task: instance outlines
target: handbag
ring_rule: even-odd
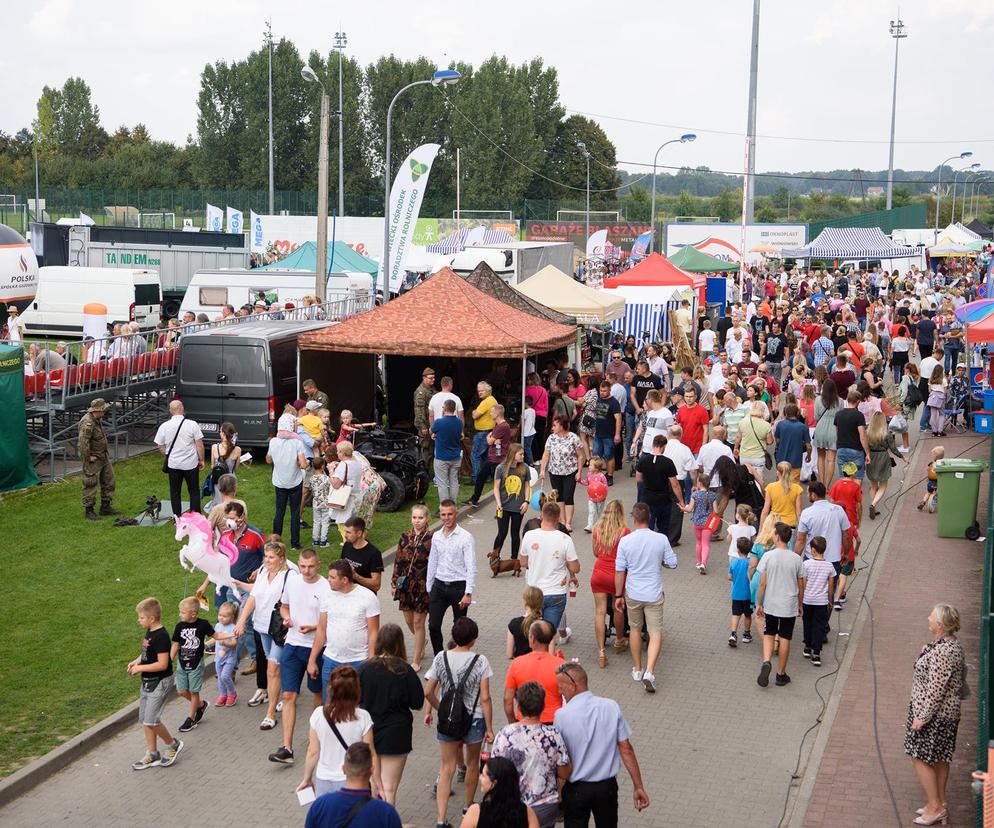
[[[282,605],[282,596],[285,589],[288,576],[290,570],[288,568],[284,577],[284,581],[279,598],[275,603],[271,614],[267,633],[279,647],[284,646],[288,632],[288,629],[280,612]]]
[[[328,506],[341,510],[346,507],[355,487],[348,483],[348,464],[345,460],[345,474],[342,486],[330,489],[328,499]]]
[[[709,515],[702,528],[713,533],[719,530],[721,523],[721,515],[712,511]]]
[[[763,447],[765,469],[770,470],[773,468],[773,458],[764,444]],[[759,440],[751,415],[750,416],[749,421],[751,429],[753,430],[754,436],[759,443]]]
[[[163,459],[162,470],[165,474],[169,472],[168,461],[182,428],[183,424],[187,418],[184,416],[181,420],[173,439]]]

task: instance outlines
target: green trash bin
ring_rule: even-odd
[[[938,537],[965,537],[975,541],[980,535],[980,527],[976,520],[978,504],[981,474],[987,469],[986,461],[958,458],[940,460],[934,465],[938,480]]]

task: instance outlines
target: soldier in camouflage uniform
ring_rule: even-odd
[[[426,467],[429,471],[433,469],[434,453],[434,445],[431,436],[428,408],[429,402],[434,394],[435,370],[427,366],[423,371],[423,380],[414,393],[414,425],[419,436],[422,455]]]
[[[79,436],[78,449],[83,469],[83,486],[82,499],[86,518],[93,521],[100,520],[94,509],[98,487],[101,494],[101,508],[99,514],[105,516],[120,515],[119,511],[112,508],[111,503],[115,487],[115,475],[109,453],[109,445],[101,423],[109,404],[100,398],[96,398],[91,404],[88,410],[79,423]]]

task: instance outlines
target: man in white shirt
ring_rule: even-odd
[[[276,497],[276,506],[273,525],[273,532],[282,536],[284,516],[288,506],[290,511],[291,545],[293,549],[300,549],[300,518],[304,472],[308,465],[304,448],[304,442],[296,436],[280,436],[294,431],[295,421],[292,415],[285,414],[281,416],[278,422],[278,433],[270,441],[265,461],[273,466],[272,481]]]
[[[920,382],[920,389],[923,400],[927,401],[928,397],[928,384],[936,367],[943,364],[943,352],[941,348],[936,348],[931,355],[925,356],[921,361],[919,366]],[[923,433],[928,426],[930,414],[930,409],[928,405],[923,405],[919,425]]]
[[[619,541],[615,567],[616,608],[620,613],[627,605],[631,630],[629,641],[633,662],[632,677],[634,681],[642,682],[647,693],[655,693],[654,670],[661,650],[664,595],[662,568],[676,569],[677,558],[664,534],[649,529],[650,509],[645,503],[636,503],[632,508],[631,516],[635,530]],[[644,625],[649,634],[645,671],[642,670],[641,632]]]
[[[679,424],[672,424],[667,431],[668,439],[663,454],[672,461],[677,471],[677,479],[683,492],[684,502],[689,503],[692,488],[696,477],[697,463],[689,447],[682,443],[683,429]],[[671,509],[669,526],[668,539],[673,547],[678,546],[682,535],[683,511],[678,509]]]
[[[566,610],[567,592],[570,582],[577,582],[576,576],[580,570],[580,565],[574,544],[570,536],[559,530],[560,506],[557,502],[549,501],[542,508],[541,527],[525,533],[522,539],[519,558],[522,568],[526,569],[526,585],[539,588],[544,595],[542,617],[559,630],[559,645],[563,645],[569,640],[570,632],[561,622]]]
[[[737,321],[736,326],[731,329],[726,339],[725,348],[730,362],[737,365],[742,359],[743,348],[745,347],[744,330],[738,326]]]
[[[710,488],[715,489],[720,488],[720,483],[717,479],[712,477],[714,466],[720,456],[725,456],[734,459],[733,451],[726,441],[727,431],[723,425],[713,425],[711,430],[712,439],[703,445],[698,456],[698,467],[701,474],[710,479]]]
[[[295,725],[297,700],[306,671],[320,618],[321,607],[332,592],[329,581],[319,574],[320,561],[317,554],[312,548],[301,551],[298,564],[300,573],[292,572],[288,575],[283,594],[280,612],[288,629],[280,660],[280,675],[283,704],[282,734],[283,742],[280,748],[269,756],[270,761],[283,764],[293,764],[293,734]],[[314,707],[322,703],[322,689],[320,679],[307,676],[307,687],[314,695]]]
[[[201,494],[199,471],[204,469],[204,454],[203,433],[196,422],[185,417],[185,410],[182,401],[174,400],[169,405],[170,419],[160,425],[154,438],[155,445],[165,457],[164,468],[169,477],[170,498],[173,515],[178,517],[182,512],[182,483],[186,482],[190,499],[189,508],[191,512],[200,512]]]
[[[652,390],[646,394],[646,411],[645,426],[641,434],[643,454],[651,454],[654,437],[658,434],[666,434],[668,429],[674,422],[673,414],[664,404],[662,391]]]
[[[18,343],[23,341],[23,335],[24,325],[20,317],[18,308],[14,305],[7,306],[7,317],[8,339],[12,342]]]
[[[440,505],[439,516],[443,526],[433,534],[428,562],[426,588],[429,594],[429,635],[435,656],[444,649],[442,623],[447,609],[452,608],[453,621],[467,615],[475,586],[476,568],[474,539],[471,534],[457,524],[457,507],[453,500],[443,500]]]
[[[699,354],[703,359],[713,353],[715,343],[717,339],[717,334],[711,327],[711,319],[704,319],[703,323],[703,327],[698,337],[699,347]]]
[[[444,415],[443,407],[445,400],[450,400],[454,401],[456,408],[456,414],[461,422],[464,422],[464,409],[460,398],[452,392],[454,383],[452,377],[444,376],[440,380],[441,391],[437,392],[429,399],[428,406],[429,425]]]
[[[340,559],[330,562],[328,578],[330,591],[322,601],[314,639],[307,667],[308,676],[315,679],[320,673],[322,686],[327,691],[329,676],[336,667],[346,664],[357,669],[374,651],[380,623],[380,609],[376,595],[366,588],[354,582],[352,566],[348,561]]]

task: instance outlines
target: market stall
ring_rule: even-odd
[[[356,252],[343,241],[328,242],[327,253],[328,272],[346,272],[376,274],[380,268],[376,262]],[[277,270],[281,271],[294,270],[315,273],[317,265],[317,247],[314,242],[306,241],[281,260],[258,268],[260,270]]]
[[[697,298],[693,288],[688,286],[632,287],[623,286],[615,288],[605,288],[605,292],[622,297],[625,302],[625,316],[611,324],[614,331],[635,336],[639,342],[657,342],[672,341],[672,336],[668,312],[678,310],[682,301],[686,299],[691,301],[692,309],[696,311]]]
[[[706,277],[701,273],[692,273],[682,270],[665,257],[658,253],[652,253],[636,266],[604,281],[604,288],[633,287],[692,287],[695,293],[696,300],[693,312],[696,318],[697,305],[703,305],[706,301]]]
[[[623,317],[625,309],[623,298],[589,287],[575,280],[552,265],[548,265],[526,280],[515,287],[518,292],[539,303],[576,319],[578,324],[605,326]]]
[[[783,258],[802,259],[819,259],[827,261],[846,259],[865,260],[903,258],[917,258],[920,254],[918,249],[895,244],[879,227],[849,227],[843,228],[827,227],[812,241],[806,245],[795,248],[783,248],[782,253]]]

